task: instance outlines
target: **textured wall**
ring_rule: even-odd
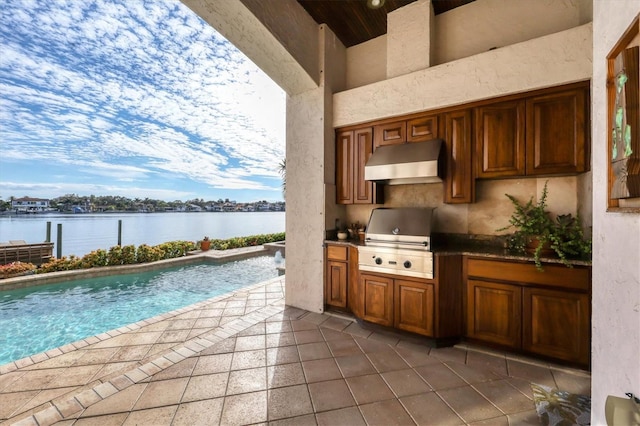
[[[398,9],[388,14],[387,19],[387,78],[390,78],[427,68],[431,65],[431,28],[434,16],[430,0],[421,0]]]
[[[594,251],[593,255],[592,376],[592,424],[605,424],[604,407],[607,395],[623,397],[626,391],[640,396],[640,280],[640,214],[627,214],[606,212],[607,198],[607,152],[606,85],[607,70],[606,57],[634,17],[640,13],[640,0],[618,0],[614,2],[595,1],[593,13],[594,40],[593,51],[594,62],[592,88],[593,193]]]
[[[334,94],[334,127],[338,127],[442,107],[462,104],[466,102],[553,86],[566,83],[590,79],[592,70],[591,50],[592,40],[591,24],[487,52],[405,75]]]
[[[347,49],[346,85],[346,89],[362,86],[386,79],[386,66],[387,62],[386,57],[387,50],[386,39],[386,34]]]

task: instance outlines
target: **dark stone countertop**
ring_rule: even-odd
[[[449,255],[460,255],[500,259],[505,260],[513,260],[534,262],[534,255],[522,254],[515,254],[507,250],[504,237],[496,236],[484,236],[461,234],[432,234],[432,250],[434,254],[442,256]],[[329,238],[324,242],[339,245],[356,246],[365,246],[364,242],[357,239],[337,240],[339,239]],[[569,264],[577,266],[591,266],[591,260],[572,259],[568,260]],[[562,264],[561,258],[553,257],[541,257],[541,262],[548,263]]]

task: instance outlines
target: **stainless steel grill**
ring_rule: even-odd
[[[380,208],[372,211],[365,235],[365,245],[359,247],[359,271],[365,271],[424,278],[433,278],[433,254],[430,249],[431,245],[431,233],[433,208]]]

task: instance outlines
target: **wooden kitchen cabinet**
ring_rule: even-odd
[[[570,90],[531,97],[526,100],[526,141],[526,174],[530,176],[535,175],[566,174],[573,174],[586,171],[587,149],[587,143],[586,139],[588,134],[587,123],[588,97],[587,88]]]
[[[475,147],[477,155],[476,160],[476,176],[480,178],[492,178],[514,176],[523,176],[525,172],[525,103],[523,99],[514,101],[504,102],[479,107],[475,109]]]
[[[427,141],[438,138],[438,115],[427,114],[408,120],[406,126],[407,130],[406,139],[408,143]]]
[[[375,125],[373,129],[374,138],[373,147],[374,150],[381,146],[406,143],[406,120],[376,125]]]
[[[527,176],[577,174],[587,170],[588,146],[588,85],[579,84],[563,89],[556,88],[544,90],[533,96],[527,96],[512,100],[478,106],[474,110],[475,120],[476,178],[522,177]]]
[[[455,111],[444,114],[445,128],[445,143],[446,155],[444,156],[446,165],[446,171],[444,181],[444,203],[474,203],[475,193],[474,177],[472,171],[472,135],[471,110],[467,109],[463,110]]]
[[[325,305],[346,310],[348,306],[348,296],[349,278],[351,268],[349,263],[350,259],[350,248],[346,245],[330,244],[326,244],[325,253]]]
[[[397,279],[395,280],[394,307],[394,321],[396,328],[407,331],[430,336],[434,336],[434,314],[434,300],[435,296],[433,283]]]
[[[544,272],[538,271],[532,262],[466,257],[464,263],[466,290],[465,308],[466,316],[466,337],[470,339],[585,366],[589,365],[590,345],[590,315],[591,275],[590,267],[576,265],[572,269],[561,265],[543,263]]]
[[[519,348],[521,340],[521,290],[520,286],[485,281],[467,280],[467,336],[472,338],[513,348]]]
[[[534,288],[523,288],[523,349],[529,352],[574,362],[583,365],[588,365],[590,352],[590,315],[589,294]]]
[[[362,312],[362,319],[377,324],[384,326],[393,326],[393,300],[394,294],[393,292],[394,282],[393,278],[376,274],[361,273],[359,283],[359,291],[361,300]]]
[[[336,204],[374,204],[383,202],[383,187],[364,179],[364,167],[373,150],[373,130],[371,126],[359,129],[336,132]]]
[[[360,309],[356,316],[373,323],[443,340],[458,339],[462,333],[462,315],[461,272],[462,258],[458,255],[443,256],[435,255],[434,260],[434,279],[406,277],[397,275],[381,274],[366,272],[360,274],[358,289]]]

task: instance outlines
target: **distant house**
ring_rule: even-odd
[[[12,210],[18,213],[35,213],[49,211],[50,209],[50,200],[46,199],[27,197],[20,198],[12,199],[11,206]]]

